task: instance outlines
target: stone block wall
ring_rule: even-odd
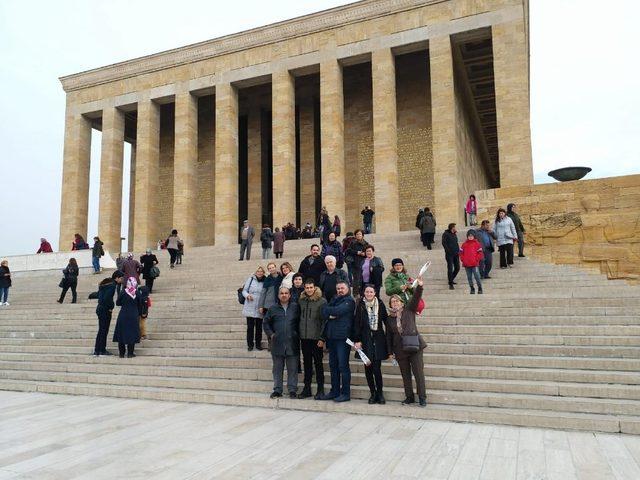
[[[612,279],[626,279],[636,282],[640,281],[640,174],[617,177],[529,186],[519,186],[485,190],[476,192],[480,209],[479,219],[493,219],[498,206],[506,207],[507,203],[515,203],[526,230],[527,251],[537,258],[559,264],[571,264],[599,271]]]
[[[214,166],[215,154],[215,109],[214,96],[207,96],[199,98],[198,126],[197,193],[196,207],[197,211],[197,230],[196,245],[212,245],[215,239],[214,234],[214,208],[215,170]]]
[[[174,167],[174,148],[175,112],[174,103],[161,106],[160,123],[159,175],[159,195],[157,201],[158,206],[157,210],[159,218],[158,221],[158,231],[159,239],[166,239],[169,235],[173,227]]]

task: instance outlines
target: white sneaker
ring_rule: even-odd
[[[9,306],[10,305],[9,302],[4,302],[5,307],[6,306]]]

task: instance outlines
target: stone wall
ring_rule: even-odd
[[[638,282],[640,278],[640,175],[626,176],[539,185],[510,187],[480,191],[476,192],[480,209],[479,214],[480,219],[493,218],[497,207],[515,203],[526,229],[526,251],[537,258],[559,264],[571,264],[599,271],[612,279],[626,279]]]
[[[212,245],[214,241],[214,208],[215,170],[214,166],[215,152],[215,105],[213,96],[206,96],[199,99],[198,122],[198,152],[197,169],[198,175],[197,179],[198,189],[196,205],[197,205],[197,230],[196,245]]]
[[[174,169],[174,146],[175,112],[174,103],[161,106],[160,130],[159,169],[159,196],[157,200],[158,206],[157,212],[159,216],[157,233],[161,239],[166,239],[169,235],[173,227]]]

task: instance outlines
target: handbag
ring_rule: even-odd
[[[59,288],[65,288],[66,284],[66,279],[64,276],[60,281],[59,286],[58,284]]]
[[[246,299],[245,298],[243,294],[244,286],[243,284],[243,286],[237,289],[238,301],[240,304],[244,305]],[[253,277],[252,277],[249,284],[248,289],[249,290],[251,286],[253,279]]]
[[[410,353],[414,353],[420,351],[420,340],[419,335],[401,335],[402,348],[404,352]]]
[[[156,266],[154,266],[150,268],[149,273],[150,277],[154,279],[159,277],[160,275],[160,269]]]

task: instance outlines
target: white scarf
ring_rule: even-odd
[[[369,322],[369,326],[371,331],[377,331],[378,327],[378,314],[379,306],[377,297],[374,297],[373,301],[370,302],[365,299],[364,302],[368,315]]]

